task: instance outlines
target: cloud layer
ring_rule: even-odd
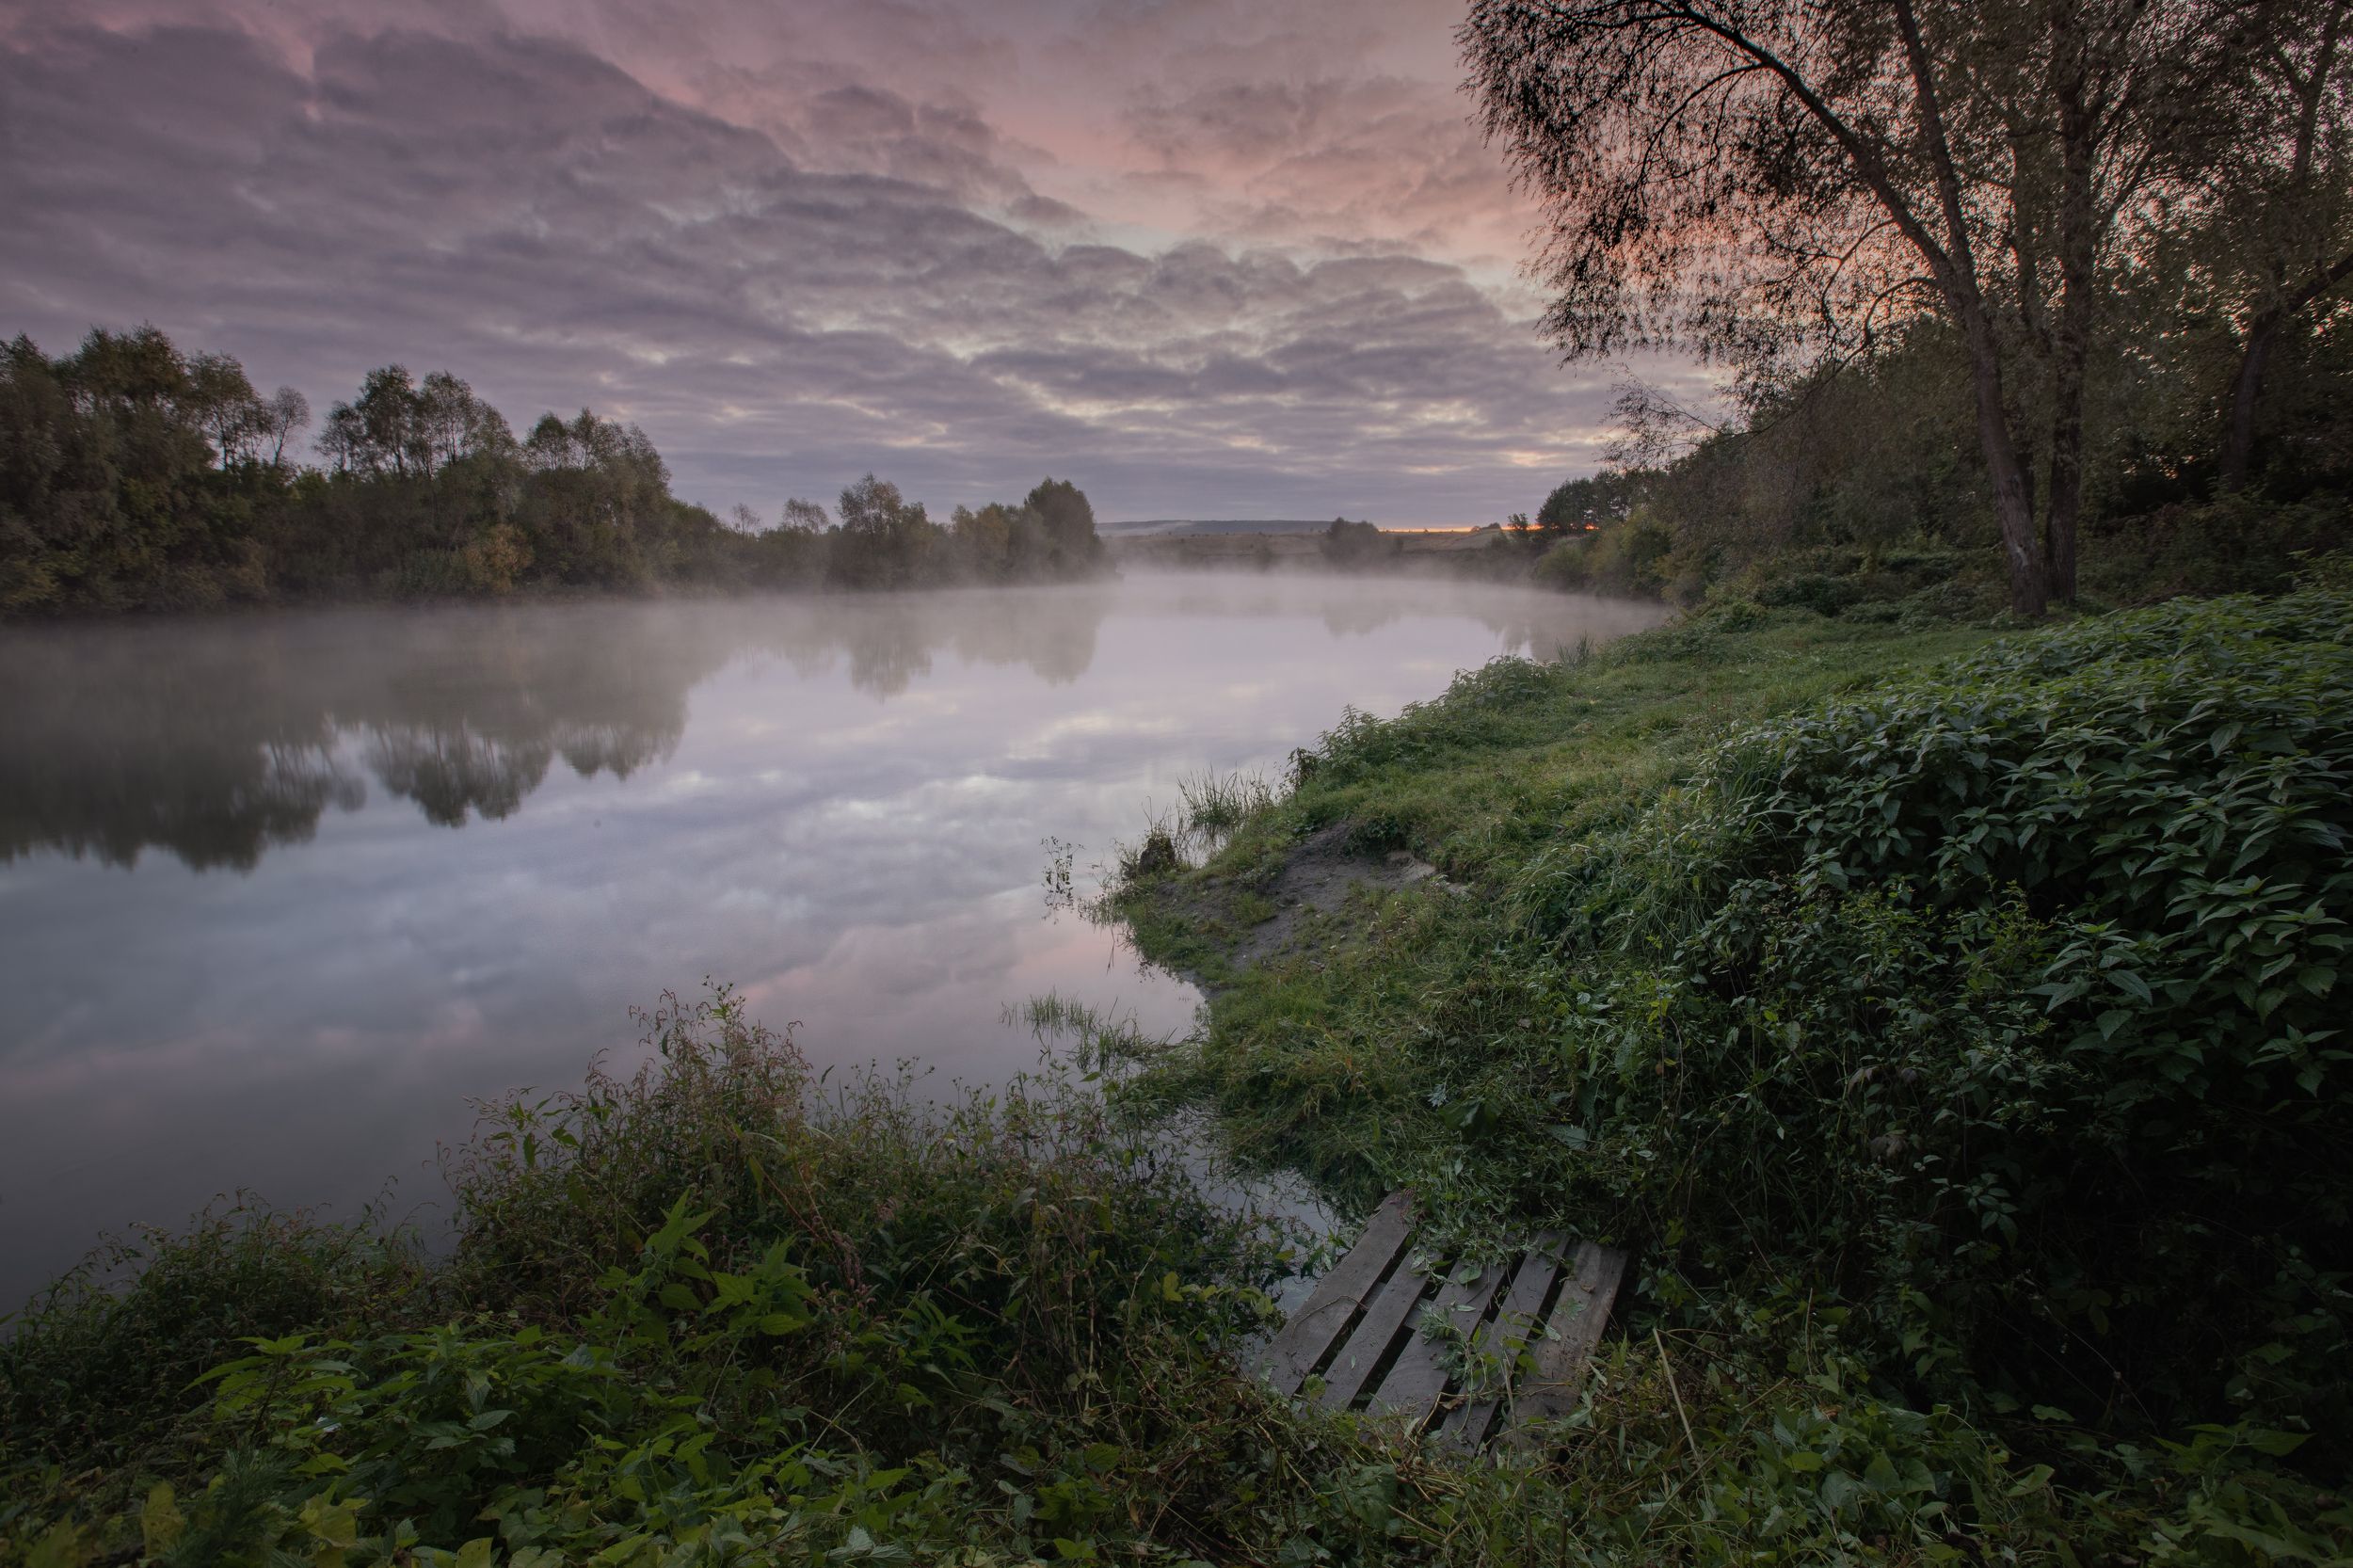
[[[1510,270],[1528,221],[1454,95],[1449,8],[1391,3],[1258,8],[1198,0],[1146,7],[1067,0],[977,10],[897,0],[776,8],[739,0],[507,0],[503,9],[429,0],[311,6],[298,20],[259,0],[106,0],[16,7],[0,4],[0,328],[63,350],[91,324],[153,320],[187,344],[239,353],[260,383],[294,382],[322,407],[383,360],[457,371],[519,421],[584,404],[647,427],[694,500],[762,511],[877,470],[936,506],[1018,492],[1045,472],[1078,479],[1107,517],[1367,514],[1389,522],[1488,520],[1533,506],[1555,478],[1593,467],[1610,372],[1558,368],[1528,326],[1535,305]]]

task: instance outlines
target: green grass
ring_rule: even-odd
[[[1322,770],[1315,753],[1304,753],[1313,773],[1294,791],[1243,817],[1211,862],[1144,899],[1119,900],[1115,911],[1131,924],[1146,955],[1215,981],[1229,978],[1224,952],[1234,936],[1270,915],[1261,890],[1298,838],[1340,822],[1366,849],[1409,848],[1458,880],[1496,885],[1538,849],[1637,804],[1739,724],[1867,686],[1908,665],[1923,667],[1982,645],[1996,634],[1985,627],[1942,626],[1921,631],[1833,620],[1795,611],[1751,616],[1746,630],[1723,631],[1724,616],[1647,634],[1582,662],[1546,666],[1506,659],[1464,680],[1442,700],[1415,706],[1388,724],[1351,713],[1332,739],[1366,741],[1343,774]],[[1293,998],[1299,1008],[1322,1009],[1344,980],[1330,970]],[[1281,984],[1272,973],[1253,983],[1253,992]],[[1368,976],[1352,969],[1344,984],[1361,985]],[[1237,998],[1220,1008],[1254,1004]]]

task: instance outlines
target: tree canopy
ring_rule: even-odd
[[[876,588],[1080,576],[1101,570],[1102,550],[1085,494],[1067,481],[1047,480],[1018,505],[992,504],[943,527],[872,474],[841,492],[838,523],[813,503],[791,501],[774,526],[742,507],[731,523],[674,496],[667,465],[645,431],[584,410],[569,420],[545,413],[520,440],[505,417],[456,374],[389,364],[368,373],[354,396],[330,406],[315,445],[323,466],[302,465],[296,439],[311,424],[308,402],[292,387],[263,397],[231,355],[184,352],[155,328],[93,331],[74,354],[53,360],[22,336],[0,349],[0,615],[202,607],[242,601],[456,595],[496,597],[533,589],[657,586]]]
[[[2344,152],[2348,109],[2342,5],[2328,0],[2317,35],[2308,8],[2236,0],[1477,0],[1460,35],[1487,131],[1546,211],[1549,232],[1535,270],[1555,292],[1545,328],[1571,359],[1658,347],[1690,350],[1729,371],[1737,398],[1754,411],[1827,368],[1874,360],[1932,321],[1950,335],[2016,611],[2073,598],[2094,363],[2109,339],[2151,324],[2140,312],[2162,299],[2168,326],[2190,323],[2183,296],[2203,288],[2255,353],[2249,402],[2261,393],[2264,312],[2305,311],[2342,282]],[[2310,217],[2251,223],[2257,191]]]

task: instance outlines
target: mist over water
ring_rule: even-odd
[[[1082,871],[1200,771],[1276,770],[1350,706],[1387,713],[1499,653],[1546,657],[1652,623],[1652,607],[1480,585],[1388,579],[1144,576],[1114,584],[831,598],[288,614],[217,621],[13,630],[0,644],[0,1312],[80,1256],[104,1229],[174,1224],[230,1191],[348,1215],[394,1178],[392,1211],[439,1224],[435,1144],[466,1134],[472,1096],[574,1087],[592,1056],[634,1059],[629,1007],[724,979],[823,1064],[917,1059],[944,1078],[993,1082],[1035,1063],[1038,1044],[1002,1010],[1048,990],[1180,1032],[1198,1000],[1181,982],[1142,970],[1111,932],[1045,913],[1043,839],[1075,841]]]

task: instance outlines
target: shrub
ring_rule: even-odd
[[[1759,1252],[1858,1301],[1930,1388],[2096,1409],[2123,1425],[2206,1420],[2236,1409],[2326,1423],[2342,1443],[2353,1226],[2345,1175],[2353,1148],[2353,1068],[2336,991],[2353,933],[2353,602],[2311,592],[2267,602],[2184,603],[2004,644],[1937,676],[1756,728],[1726,744],[1692,789],[1669,794],[1629,830],[1582,842],[1538,864],[1522,891],[1585,995],[1564,1022],[1562,1076],[1585,1179],[1632,1204],[1696,1278],[1738,1273]]]
[[[1768,607],[1791,607],[1806,609],[1824,616],[1835,616],[1863,598],[1862,587],[1851,580],[1815,574],[1795,574],[1768,580],[1757,591],[1757,602]]]
[[[1675,597],[1681,602],[1696,598],[1705,582],[1696,552],[1679,553],[1669,531],[1637,515],[1610,523],[1592,534],[1573,536],[1551,544],[1532,568],[1535,580],[1546,586],[1641,598]]]
[[[827,1094],[789,1042],[748,1022],[727,993],[648,1016],[649,1065],[629,1078],[598,1073],[578,1096],[487,1107],[481,1133],[451,1164],[462,1232],[426,1296],[351,1297],[353,1235],[283,1224],[209,1232],[168,1247],[120,1295],[91,1290],[52,1304],[8,1346],[11,1421],[0,1472],[0,1535],[39,1544],[33,1560],[301,1561],[491,1561],[798,1560],[962,1547],[979,1530],[1022,1556],[1134,1526],[1121,1500],[1145,1485],[1208,1539],[1236,1499],[1219,1481],[1253,1395],[1222,1350],[1261,1320],[1273,1248],[1253,1224],[1215,1210],[1180,1168],[1075,1084],[1032,1083],[941,1107],[916,1098],[904,1080],[865,1079]],[[106,1464],[120,1448],[85,1429],[176,1424],[174,1442],[107,1476],[60,1481],[40,1463]],[[202,1336],[174,1329],[200,1300]]]
[[[0,1444],[9,1455],[76,1468],[134,1462],[168,1438],[178,1420],[205,1402],[193,1381],[251,1336],[273,1336],[321,1324],[342,1324],[362,1310],[396,1318],[417,1295],[422,1271],[411,1246],[362,1225],[327,1225],[303,1215],[242,1203],[200,1217],[184,1232],[112,1240],[30,1304],[0,1342]]]

